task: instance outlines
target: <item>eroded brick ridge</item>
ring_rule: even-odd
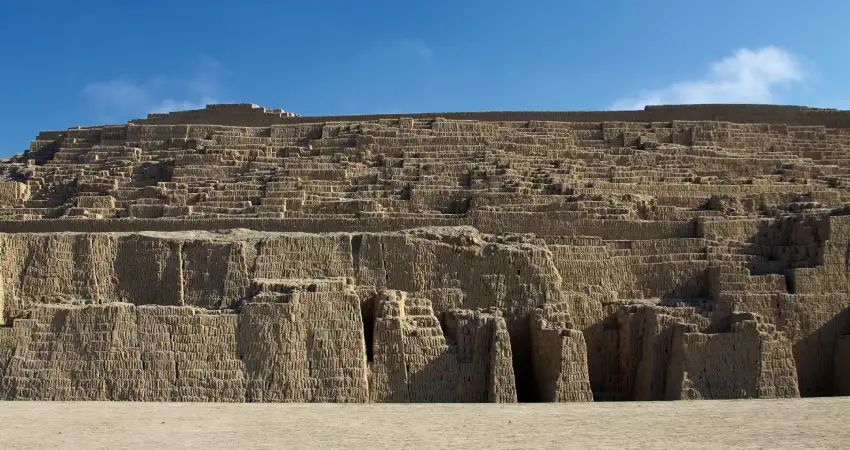
[[[624,112],[457,113],[309,118],[247,104],[155,115],[126,124],[41,133],[26,152],[0,163],[0,399],[286,402],[494,402],[758,398],[837,395],[850,393],[850,167],[850,112],[755,105],[664,106]]]

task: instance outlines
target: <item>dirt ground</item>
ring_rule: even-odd
[[[171,448],[464,448],[474,449],[529,448],[772,448],[850,448],[850,398],[819,399],[628,403],[485,405],[357,405],[250,404],[72,403],[23,402],[0,402],[0,448],[160,449]]]

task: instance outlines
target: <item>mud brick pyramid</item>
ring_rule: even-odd
[[[239,103],[151,116],[124,124],[41,132],[28,150],[0,163],[0,398],[28,400],[108,400],[270,402],[491,402],[767,398],[850,394],[850,111],[759,105],[658,106],[639,111],[591,112],[508,112],[309,117]]]

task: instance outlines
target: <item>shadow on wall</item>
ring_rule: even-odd
[[[757,226],[757,232],[751,236],[745,249],[744,253],[752,256],[749,266],[752,275],[780,274],[788,276],[790,270],[800,268],[812,268],[824,265],[824,244],[829,238],[829,215],[823,216],[795,216],[773,220],[757,219],[753,221]],[[789,288],[794,287],[789,280]]]
[[[370,368],[370,398],[375,402],[516,402],[516,397],[511,362],[511,349],[504,321],[496,311],[453,310],[435,314],[428,299],[401,291],[385,290],[377,293],[374,299],[376,317],[372,344]]]
[[[535,384],[532,355],[533,348],[531,338],[530,313],[524,317],[515,317],[507,324],[512,350],[512,362],[515,380],[514,380],[518,402],[527,403],[536,402],[540,401]]]
[[[155,186],[159,182],[168,182],[172,179],[174,171],[174,160],[166,162],[159,161],[155,162],[146,162],[136,165],[134,171],[134,178],[137,186]]]
[[[836,354],[838,350],[838,342],[842,335],[850,335],[850,308],[846,308],[841,313],[793,344],[793,353],[796,364],[801,396],[806,397],[836,396],[836,389],[842,380],[836,379]],[[798,304],[797,308],[803,309],[811,306]]]
[[[768,319],[791,340],[801,397],[832,396],[835,391],[835,357],[839,336],[850,333],[850,299],[846,291],[850,273],[847,256],[850,248],[846,231],[849,221],[832,214],[820,215],[800,215],[768,221],[762,220],[745,251],[753,257],[749,263],[750,276],[743,287],[734,288],[732,283],[721,287],[722,295],[721,303],[730,298],[732,309],[743,312],[755,312]],[[772,275],[784,276],[785,290],[762,283]]]

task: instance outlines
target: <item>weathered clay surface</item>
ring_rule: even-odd
[[[657,107],[635,112],[539,113],[460,113],[313,118],[247,105],[213,105],[206,109],[151,116],[127,124],[42,132],[26,152],[0,163],[0,399],[274,402],[494,402],[759,398],[835,395],[850,392],[850,112],[751,105]]]

